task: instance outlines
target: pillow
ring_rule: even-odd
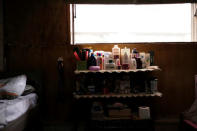
[[[35,92],[35,88],[32,86],[27,84],[22,95],[22,96],[27,95],[31,93]]]
[[[26,81],[27,79],[26,75],[18,75],[20,76],[11,77],[13,78],[1,79],[0,82],[0,98],[5,99],[13,99],[21,95],[22,95],[22,94],[24,91],[26,85]]]

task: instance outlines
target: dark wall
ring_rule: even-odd
[[[3,19],[4,21],[3,16],[3,1],[1,0],[0,3],[0,71],[4,70],[3,69],[3,50],[4,52],[3,47],[4,49],[3,44]]]
[[[44,74],[44,85],[46,105],[45,104],[46,109],[45,113],[47,118],[54,119],[68,119],[70,111],[72,78],[72,70],[73,66],[71,66],[73,59],[69,55],[73,53],[71,47],[69,44],[69,32],[67,14],[67,9],[65,4],[63,0],[6,0],[5,3],[5,22],[6,20],[5,29],[6,56],[7,58],[7,70],[12,72],[13,71],[38,71],[42,70]],[[57,63],[57,59],[60,55],[64,58],[65,78],[65,86],[64,90],[65,98],[64,103],[57,103],[58,79]]]
[[[74,112],[72,111],[73,105],[72,93],[73,79],[74,75],[73,72],[75,68],[75,62],[72,51],[72,47],[69,43],[69,37],[68,10],[63,0],[28,0],[30,1],[22,0],[5,0],[5,39],[6,47],[7,67],[8,71],[23,71],[42,70],[44,74],[45,105],[46,109],[45,115],[48,119],[57,120],[67,120],[72,118]],[[151,50],[155,51],[156,64],[162,68],[162,71],[158,73],[159,79],[159,90],[163,93],[163,97],[155,101],[159,104],[156,108],[159,115],[167,116],[168,115],[176,115],[190,106],[194,98],[194,74],[197,74],[197,61],[195,60],[197,57],[197,43],[175,43],[173,44],[161,43],[159,44],[128,44],[127,47],[133,48],[135,47],[141,51],[145,51]],[[63,103],[58,103],[57,99],[58,85],[57,58],[61,55],[64,59],[64,66],[65,84],[63,92],[65,97]],[[109,44],[105,45],[93,45],[92,48],[95,49],[111,50],[113,44]],[[85,45],[80,47],[86,47],[91,45]]]
[[[12,0],[6,0],[5,3],[6,8],[5,9],[5,14],[6,30],[5,32],[6,42],[12,44],[32,45],[45,46],[61,44],[65,44],[69,42],[69,40],[66,34],[68,34],[68,30],[67,19],[66,20],[67,14],[67,10],[63,0],[32,0],[28,1],[24,0],[16,0],[10,1]]]

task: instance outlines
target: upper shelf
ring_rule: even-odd
[[[75,74],[86,73],[123,73],[138,72],[143,72],[156,71],[160,71],[161,69],[157,66],[149,66],[149,67],[142,69],[138,69],[132,70],[134,69],[130,70],[100,70],[96,71],[84,70],[75,70],[74,72]]]

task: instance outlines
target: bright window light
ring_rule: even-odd
[[[191,42],[191,4],[167,4],[145,5],[86,5],[82,4],[75,6],[75,14],[76,18],[74,18],[74,43],[109,43],[145,42]]]

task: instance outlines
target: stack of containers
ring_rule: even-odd
[[[112,52],[96,51],[94,53],[89,51],[88,60],[87,59],[88,66],[90,70],[111,70],[120,69],[127,70],[131,69],[132,70],[146,68],[153,64],[153,52],[149,53],[142,52],[138,52],[136,48],[133,48],[131,51],[130,48],[125,47],[121,49],[117,46],[119,45],[114,45],[113,49],[112,47]],[[151,62],[152,59],[152,64]]]

